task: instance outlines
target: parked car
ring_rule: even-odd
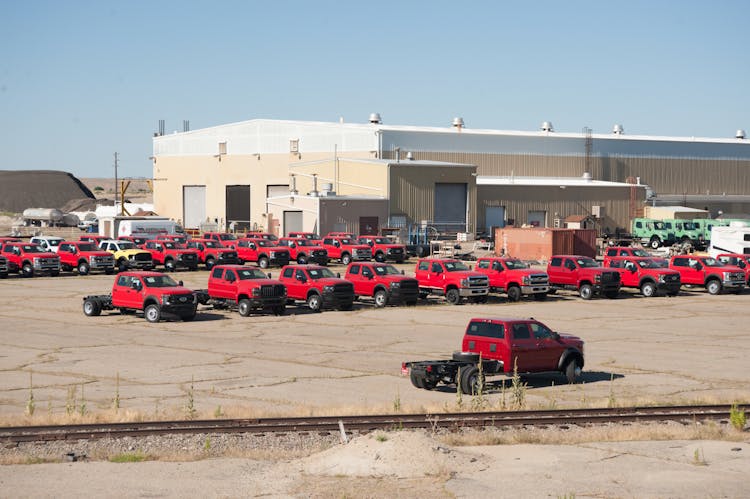
[[[289,264],[291,258],[288,248],[278,245],[276,241],[261,239],[255,239],[243,238],[237,240],[235,248],[237,252],[240,263],[249,262],[255,262],[259,267],[264,269],[270,266],[275,266],[282,267]]]
[[[41,273],[45,273],[52,276],[57,276],[60,272],[60,258],[56,253],[43,250],[40,246],[31,243],[13,242],[7,242],[3,244],[1,255],[5,258],[8,268],[8,272],[18,272],[24,277],[32,277]]]
[[[562,289],[576,290],[585,301],[597,295],[603,295],[611,299],[616,298],[619,294],[621,283],[621,277],[619,271],[612,269],[605,269],[592,258],[581,255],[552,255],[547,267],[547,273],[549,277],[552,292]]]
[[[287,294],[285,285],[280,281],[273,279],[258,268],[246,267],[239,265],[218,265],[213,267],[209,276],[207,293],[210,299],[208,302],[218,308],[231,306],[236,307],[240,315],[244,317],[249,316],[252,310],[270,311],[277,315],[283,315],[286,307]]]
[[[317,312],[325,308],[336,308],[340,310],[352,310],[355,295],[353,283],[339,277],[326,267],[308,264],[304,265],[285,266],[280,273],[279,279],[286,287],[288,300],[292,302],[299,301],[304,302],[309,309]]]
[[[327,265],[329,260],[327,250],[315,242],[311,239],[286,237],[288,238],[279,238],[278,245],[287,248],[290,254],[290,259],[300,264],[313,263],[321,265]]]
[[[677,255],[672,257],[669,267],[680,273],[682,285],[688,285],[705,287],[709,294],[716,295],[724,291],[730,291],[738,294],[742,292],[745,286],[745,272],[741,268],[724,264],[712,257],[692,255]]]
[[[68,271],[76,269],[79,275],[86,275],[93,271],[102,271],[107,274],[113,274],[115,266],[113,254],[107,251],[101,250],[95,246],[93,242],[83,241],[64,241],[58,245],[57,255],[59,256],[62,269]]]
[[[680,273],[665,266],[652,258],[634,257],[610,257],[605,263],[605,267],[617,269],[621,276],[621,287],[638,288],[644,297],[653,297],[660,293],[670,296],[675,296],[679,293],[681,285]]]
[[[378,262],[393,261],[397,263],[402,263],[408,256],[405,245],[397,244],[385,237],[367,236],[359,237],[359,243],[368,245],[371,249],[371,254],[373,259]]]
[[[64,238],[55,236],[35,236],[30,238],[29,242],[38,245],[45,251],[57,253],[60,242],[61,243],[65,240]]]
[[[398,270],[392,265],[383,263],[355,262],[349,264],[344,278],[354,284],[354,292],[357,297],[366,297],[373,298],[376,307],[380,308],[390,304],[395,305],[403,303],[407,305],[415,305],[418,299],[419,287],[417,279],[405,276],[403,272]]]
[[[529,266],[520,260],[514,258],[494,257],[482,257],[477,260],[475,270],[487,276],[489,280],[490,292],[497,293],[506,293],[509,301],[518,301],[523,296],[531,296],[536,300],[545,300],[549,291],[549,277],[546,272],[529,268]]]
[[[419,259],[415,268],[415,276],[419,285],[420,297],[425,298],[431,294],[444,296],[447,302],[454,305],[460,304],[463,298],[467,298],[471,301],[477,303],[483,303],[487,301],[489,290],[489,280],[486,275],[472,270],[461,261],[453,259]]]
[[[198,253],[199,262],[205,265],[206,269],[211,270],[216,264],[239,264],[240,262],[236,249],[223,246],[219,241],[212,239],[189,239],[186,244],[186,248],[196,250]]]

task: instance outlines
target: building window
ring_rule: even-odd
[[[227,153],[227,142],[219,142],[218,147],[218,154],[221,155],[226,155]]]

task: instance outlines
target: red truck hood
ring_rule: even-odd
[[[544,270],[540,269],[531,269],[529,268],[525,269],[510,269],[503,272],[508,272],[514,275],[518,275],[525,276],[529,275],[546,274],[548,273]]]
[[[342,244],[341,246],[342,248],[357,249],[363,249],[369,251],[371,250],[371,247],[367,245],[361,244]]]
[[[183,286],[177,286],[175,287],[151,288],[148,289],[154,294],[164,295],[185,294],[192,294],[193,292],[192,290],[187,288]]]
[[[565,344],[571,346],[582,347],[584,342],[580,337],[571,334],[565,333],[558,333],[560,337],[560,341]]]
[[[272,279],[247,279],[239,281],[239,288],[251,288],[260,285],[284,285],[280,280]]]
[[[28,253],[22,252],[21,256],[29,257],[34,258],[58,258],[59,256],[57,253],[51,252],[32,253]]]
[[[324,286],[326,285],[347,284],[351,284],[351,282],[345,279],[341,278],[322,278],[320,279],[307,281],[309,282],[316,283]]]

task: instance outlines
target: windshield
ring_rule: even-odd
[[[258,246],[263,247],[271,247],[275,246],[275,243],[271,241],[264,239],[258,239],[256,242]]]
[[[444,263],[445,267],[448,272],[465,271],[469,270],[468,266],[459,261],[448,261]]]
[[[176,247],[174,243],[172,242],[162,242],[161,244],[167,249],[175,249]]]
[[[339,241],[344,245],[348,245],[357,244],[356,242],[351,239],[347,238],[343,238]]]
[[[401,275],[401,272],[391,265],[376,265],[372,268],[374,268],[375,273],[380,276],[387,275]]]
[[[306,247],[314,246],[314,244],[311,240],[307,239],[298,239],[300,240],[295,240],[294,243],[298,246],[308,246]]]
[[[132,242],[128,241],[119,241],[118,244],[120,250],[135,249],[137,249],[136,245]]]
[[[599,264],[594,259],[590,258],[579,258],[575,260],[579,266],[580,267],[584,268],[588,268],[599,267]]]
[[[700,260],[707,266],[713,267],[716,266],[724,266],[724,264],[712,257],[705,257]]]
[[[41,253],[45,252],[38,246],[34,244],[30,244],[32,245],[25,245],[21,246],[23,252],[28,253]]]
[[[82,244],[78,243],[78,249],[81,251],[85,251],[89,252],[98,250],[96,249],[94,245],[90,243],[86,243]]]
[[[209,240],[205,242],[205,246],[209,248],[220,248],[221,246],[218,242],[211,240]]]
[[[297,236],[306,239],[319,239],[319,238],[318,234],[304,234]]]
[[[336,278],[335,274],[328,268],[311,268],[307,270],[311,279],[315,280],[323,278]]]
[[[236,240],[236,239],[235,235],[231,234],[220,234],[219,237],[222,240]]]
[[[654,263],[655,267],[653,268],[668,268],[669,266],[669,262],[667,259],[661,258],[650,258],[650,260]]]
[[[506,260],[505,263],[508,269],[515,270],[520,269],[524,269],[529,268],[528,265],[523,262],[519,260]]]
[[[662,268],[666,268],[662,264],[656,261],[649,259],[646,259],[642,260],[637,260],[636,263],[642,268],[651,269]]]
[[[387,238],[383,238],[377,237],[379,238],[374,238],[374,242],[377,244],[391,244],[391,240],[390,240]]]
[[[639,257],[648,257],[650,256],[649,253],[642,249],[636,248],[635,247],[632,251],[633,255]]]
[[[268,277],[264,272],[259,269],[253,269],[249,268],[247,269],[242,269],[238,271],[238,276],[240,280],[259,279],[267,279]]]
[[[159,275],[157,276],[148,276],[143,278],[144,283],[148,287],[154,288],[173,287],[177,287],[178,285],[170,276],[164,275]]]

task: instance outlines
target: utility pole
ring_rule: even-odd
[[[115,215],[117,215],[118,189],[118,154],[116,151],[114,154],[114,161],[115,183],[114,187],[115,193],[115,199],[114,201]]]

